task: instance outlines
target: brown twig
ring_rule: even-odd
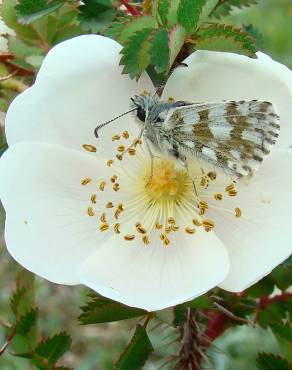
[[[136,16],[140,16],[141,14],[141,12],[135,7],[128,3],[128,0],[121,0],[121,2],[126,8],[131,15]]]
[[[3,346],[1,347],[0,352],[0,356],[3,355],[3,354],[6,350],[12,341],[14,337],[16,334],[16,333],[14,330],[7,339]]]

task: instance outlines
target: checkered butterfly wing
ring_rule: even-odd
[[[252,101],[226,101],[215,103],[203,103],[186,105],[175,109],[169,113],[164,123],[163,128],[167,131],[171,131],[172,138],[177,147],[184,152],[188,152],[200,159],[206,161],[215,166],[222,168],[225,173],[238,178],[252,176],[262,162],[265,156],[267,156],[278,138],[280,129],[279,118],[275,111],[274,107],[271,103],[263,101],[252,100]]]

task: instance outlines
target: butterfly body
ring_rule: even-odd
[[[210,103],[195,103],[183,101],[160,101],[154,97],[142,95],[137,95],[132,100],[137,109],[137,116],[144,128],[143,134],[154,146],[159,151],[185,162],[187,154],[196,159],[210,164],[221,169],[227,174],[237,178],[252,176],[269,153],[278,138],[280,128],[278,116],[273,105],[269,102],[256,100],[244,101],[225,101]]]

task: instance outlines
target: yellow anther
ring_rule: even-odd
[[[242,213],[241,209],[237,207],[236,209],[235,207],[235,216],[238,218],[240,218],[242,214]]]
[[[174,218],[173,217],[169,217],[168,219],[168,223],[172,225],[174,225],[176,222]]]
[[[91,178],[85,178],[81,180],[81,184],[85,186],[85,185],[89,184],[92,180]]]
[[[171,230],[174,231],[178,231],[179,230],[179,226],[173,225],[171,225]]]
[[[216,180],[217,176],[216,172],[210,171],[207,175],[210,179],[211,180],[213,181]]]
[[[234,189],[235,185],[234,187],[234,184],[231,184],[225,187],[225,191],[228,192]]]
[[[111,180],[112,184],[113,183],[117,180],[118,176],[117,175],[113,175],[110,180]]]
[[[237,195],[237,191],[234,189],[233,189],[229,191],[228,194],[228,195],[232,197]]]
[[[138,144],[142,144],[142,143],[141,139],[137,139],[139,138],[135,139],[134,144],[135,148]]]
[[[114,226],[114,231],[116,234],[120,234],[120,224],[118,223],[117,222]]]
[[[143,225],[139,222],[138,222],[135,224],[136,228],[141,227]]]
[[[96,152],[97,150],[95,146],[88,144],[83,144],[82,146],[86,151],[91,152]]]
[[[206,209],[204,208],[200,208],[198,213],[199,213],[200,216],[204,215],[206,213]]]
[[[113,190],[116,191],[120,190],[120,186],[119,183],[115,183],[113,186]]]
[[[106,223],[106,214],[104,213],[102,213],[100,217],[100,221],[103,223]]]
[[[193,219],[192,221],[194,225],[198,226],[202,226],[202,223],[197,219]]]
[[[91,197],[91,202],[94,204],[96,204],[96,194],[93,194]]]
[[[121,161],[123,158],[123,156],[119,154],[118,155],[117,153],[116,158]]]
[[[101,181],[99,185],[99,189],[102,191],[104,191],[106,184],[106,182],[105,181]]]
[[[149,245],[150,243],[149,237],[147,235],[143,235],[142,238],[142,240],[145,245]]]
[[[223,197],[221,193],[216,193],[214,196],[215,200],[219,201],[223,199]]]
[[[100,225],[100,231],[105,231],[109,229],[109,224],[108,223],[104,223]]]
[[[165,246],[169,245],[170,241],[170,240],[167,236],[167,235],[163,233],[163,234],[160,235],[160,238],[163,242]]]
[[[128,131],[124,131],[122,134],[122,135],[124,139],[128,139],[129,137],[129,132]]]
[[[136,149],[134,148],[132,148],[128,150],[129,155],[133,156],[134,155],[136,154]]]
[[[171,226],[165,228],[165,233],[169,234],[172,230]]]
[[[112,136],[112,141],[115,141],[120,140],[120,135],[116,135],[118,134]]]
[[[155,228],[158,229],[162,229],[163,225],[158,222],[155,222]]]
[[[206,177],[201,177],[200,184],[201,187],[205,187],[207,185],[207,181]]]
[[[209,209],[207,208],[209,207],[207,202],[203,201],[200,201],[199,204],[199,208],[205,209]]]
[[[124,237],[125,240],[130,241],[135,239],[135,235],[131,234],[126,234]]]
[[[146,229],[140,226],[138,228],[137,226],[137,231],[141,234],[146,234],[147,233]]]
[[[202,223],[205,229],[205,231],[210,231],[215,227],[215,223],[211,220],[206,219],[206,221],[205,219]]]
[[[120,215],[123,210],[124,209],[122,209],[118,207],[115,212],[114,215],[115,219],[118,219]]]
[[[174,98],[171,96],[169,96],[168,99],[168,101],[172,102],[173,100],[174,102]]]
[[[144,90],[143,93],[143,95],[148,96],[150,96],[150,92],[148,90]]]
[[[120,203],[119,205],[118,203],[117,209],[121,211],[124,211],[124,207],[122,203]]]
[[[123,145],[119,145],[117,149],[118,152],[123,153],[125,150],[125,146]]]
[[[92,207],[88,207],[87,210],[87,214],[90,216],[94,216],[94,212]]]
[[[113,208],[114,206],[112,202],[108,202],[106,205],[106,208]]]
[[[107,166],[109,166],[109,167],[115,162],[112,160],[108,160],[107,162]]]
[[[196,231],[194,228],[186,227],[185,226],[185,231],[189,234],[194,234]]]

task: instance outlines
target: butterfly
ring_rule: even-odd
[[[235,178],[250,177],[255,173],[276,142],[280,131],[279,117],[272,103],[266,101],[252,100],[208,102],[196,103],[184,101],[160,101],[157,96],[151,96],[147,94],[142,94],[133,96],[131,110],[114,119],[134,111],[141,125],[139,138],[144,137],[150,152],[149,142],[160,152],[175,158],[185,165],[187,155],[221,169],[227,174]],[[95,134],[98,138],[97,130],[114,120],[111,120],[95,128]]]

